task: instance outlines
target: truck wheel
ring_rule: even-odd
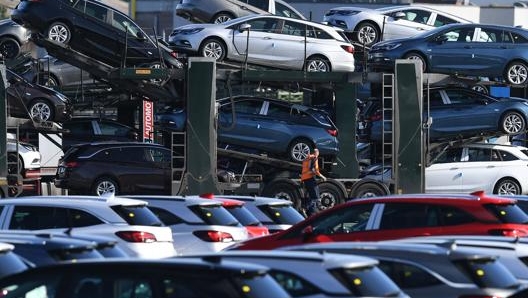
[[[360,181],[355,184],[350,192],[349,198],[359,198],[370,197],[381,196],[390,194],[388,187],[380,182],[374,180],[370,180],[364,181]]]
[[[300,186],[294,182],[290,180],[286,179],[278,179],[273,181],[272,181],[265,186],[262,192],[262,196],[274,197],[291,201],[293,203],[293,207],[300,211],[302,203],[301,199]]]
[[[324,210],[345,202],[346,192],[336,185],[330,182],[322,182],[318,184],[320,193],[320,198],[318,206],[318,210]]]

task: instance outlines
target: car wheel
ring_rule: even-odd
[[[71,32],[68,26],[65,24],[61,22],[55,22],[50,26],[48,30],[47,37],[51,40],[55,41],[59,43],[68,44],[71,39]]]
[[[359,198],[372,197],[388,195],[391,192],[379,182],[370,180],[369,181],[365,180],[366,181],[360,181],[350,189],[349,198],[353,199],[354,198]]]
[[[218,39],[214,38],[210,38],[210,39],[205,40],[202,44],[199,52],[201,56],[214,58],[215,60],[219,62],[223,60],[226,56],[226,47],[223,42]]]
[[[520,61],[514,61],[509,64],[506,69],[506,73],[505,76],[508,83],[514,85],[522,85],[527,83],[528,77],[528,66],[524,63]]]
[[[422,70],[424,73],[427,72],[428,68],[427,63],[423,56],[421,54],[414,52],[410,52],[412,53],[407,53],[404,57],[404,59],[421,61],[422,65]]]
[[[302,162],[312,151],[314,147],[314,146],[311,141],[303,138],[301,139],[295,139],[290,145],[288,151],[288,155],[291,160],[295,162]]]
[[[478,84],[478,83],[474,85],[470,88],[473,90],[479,92],[483,94],[489,94],[488,90],[486,86],[482,84]]]
[[[37,98],[30,106],[28,110],[29,110],[29,114],[30,118],[38,122],[48,121],[52,121],[54,118],[53,109],[50,105],[46,100],[38,99]]]
[[[376,42],[380,41],[380,32],[378,28],[373,24],[371,23],[366,22],[359,24],[357,28],[355,29],[356,35],[356,40],[360,43],[366,47],[369,47],[376,43]]]
[[[500,128],[504,133],[512,135],[514,134],[518,134],[525,131],[526,129],[526,122],[522,115],[520,113],[513,111],[509,111],[511,112],[508,112],[502,117],[501,124]]]
[[[318,56],[314,56],[316,57],[311,57],[307,59],[306,66],[306,71],[309,72],[330,72],[331,70],[330,62],[325,58]]]
[[[220,24],[228,21],[234,18],[231,14],[225,13],[219,13],[212,19],[211,23],[218,24]]]
[[[117,184],[113,179],[106,177],[102,177],[97,180],[94,184],[92,191],[93,194],[99,196],[104,195],[102,194],[112,193],[116,196],[119,192],[119,188]]]
[[[322,182],[318,184],[320,196],[318,204],[318,210],[324,210],[333,207],[344,202],[344,198],[346,197],[346,193],[345,193],[336,185],[327,181],[328,182]]]
[[[509,178],[504,178],[499,181],[496,185],[494,189],[494,194],[503,195],[520,195],[521,193],[521,188],[518,182],[513,179]]]
[[[39,78],[39,84],[44,86],[51,87],[57,87],[60,85],[57,79],[51,75],[45,74],[41,74]]]
[[[0,52],[5,59],[12,59],[18,56],[18,55],[20,51],[20,45],[15,39],[11,38],[3,38],[1,39],[0,40]]]

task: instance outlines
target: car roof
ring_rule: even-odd
[[[70,195],[66,196],[60,195],[54,196],[25,196],[14,198],[0,200],[0,205],[14,204],[21,205],[31,205],[33,204],[54,206],[58,205],[73,206],[79,206],[79,202],[86,206],[118,206],[116,205],[130,206],[147,205],[147,202],[136,199],[132,199],[128,198],[111,196],[100,196],[78,195]]]
[[[339,31],[334,28],[334,27],[324,24],[312,21],[294,18],[282,16],[274,15],[267,15],[251,14],[253,15],[248,15],[233,19],[224,23],[220,24],[221,25],[229,25],[234,23],[238,23],[242,21],[249,20],[256,18],[262,17],[280,19],[280,20],[291,21],[309,25],[314,27],[328,30],[333,31]]]
[[[31,233],[31,230],[29,233],[25,233],[22,231],[8,232],[0,231],[0,242],[4,242],[13,244],[16,248],[17,245],[24,245],[27,247],[28,245],[37,246],[43,246],[50,250],[63,248],[67,249],[82,248],[90,248],[95,249],[95,244],[91,241],[76,238],[56,237],[49,233]]]
[[[480,202],[480,204],[492,203],[499,204],[508,204],[515,203],[515,199],[502,196],[487,195],[482,191],[478,191],[470,194],[460,194],[456,193],[450,194],[428,194],[422,193],[397,195],[399,194],[366,198],[359,198],[343,203],[343,205],[370,202],[376,203],[385,202],[401,202],[428,201],[426,200],[433,201],[456,202],[463,203]]]
[[[182,196],[160,195],[123,195],[119,197],[146,201],[147,203],[152,201],[165,202],[183,203],[186,205],[204,205],[209,206],[222,205],[221,202],[203,198],[201,198],[198,196]]]
[[[293,204],[294,203],[288,200],[271,197],[255,196],[233,195],[215,195],[215,197],[233,199],[252,203],[256,205],[288,205],[292,206]]]

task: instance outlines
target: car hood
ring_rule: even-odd
[[[40,92],[45,94],[51,97],[55,97],[58,98],[65,103],[70,103],[70,100],[66,96],[59,92],[55,90],[45,86],[34,84],[28,83],[28,87],[33,89],[37,92]]]

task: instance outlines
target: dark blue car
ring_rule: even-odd
[[[296,162],[302,161],[315,146],[319,149],[321,156],[332,159],[336,156],[339,150],[337,137],[338,129],[325,111],[319,109],[275,99],[247,96],[236,96],[218,100],[219,109],[218,114],[218,143],[230,145],[229,149],[254,152],[266,152],[273,155],[284,157]],[[156,119],[159,127],[176,131],[184,130],[186,121],[186,114],[183,108],[173,108],[157,115]]]
[[[495,25],[475,24],[452,24],[442,26],[411,38],[390,40],[378,43],[372,46],[368,58],[368,64],[372,70],[381,70],[394,69],[395,59],[416,59],[422,61],[424,72],[478,76],[494,78],[501,78],[509,84],[516,85],[526,85],[528,77],[528,30],[516,27]]]
[[[430,109],[431,124],[429,128],[429,141],[438,141],[461,137],[469,137],[487,134],[497,134],[514,135],[522,133],[527,129],[528,109],[528,100],[520,98],[497,98],[469,89],[457,87],[436,87],[424,91],[424,107],[423,120],[425,124],[428,117],[427,112],[427,103]],[[370,119],[378,119],[367,124],[367,130],[370,126],[370,140],[378,142],[382,140],[382,123],[385,123],[385,132],[393,131],[390,127],[390,121],[386,121],[373,114]],[[386,112],[385,116],[388,120],[392,115]],[[386,133],[385,138],[390,137]]]

